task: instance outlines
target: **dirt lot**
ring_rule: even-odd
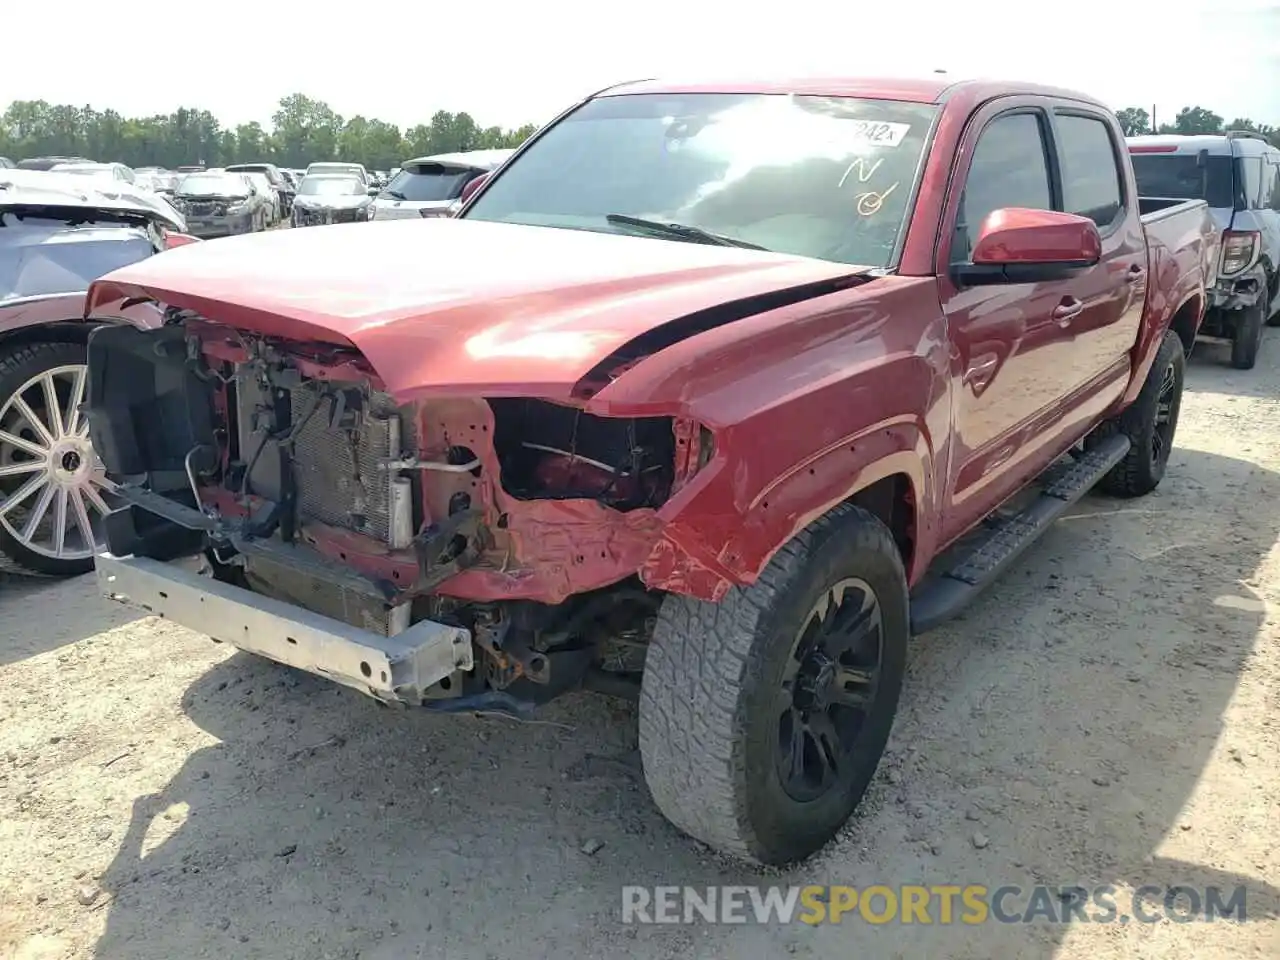
[[[670,829],[650,804],[638,774],[634,716],[623,704],[582,694],[547,709],[538,724],[384,711],[371,702],[97,600],[92,583],[0,583],[0,957],[11,958],[345,958],[712,957],[1187,958],[1280,957],[1280,549],[1280,331],[1275,331],[1255,372],[1231,372],[1214,346],[1197,351],[1171,471],[1159,493],[1137,503],[1089,498],[961,621],[917,641],[891,749],[868,799],[840,841],[806,866],[765,878],[716,858]],[[803,883],[918,883],[1248,885],[1249,923],[1128,925],[836,926],[628,926],[619,923],[622,884]]]

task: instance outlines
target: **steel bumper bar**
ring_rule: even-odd
[[[117,557],[106,553],[96,556],[96,573],[101,591],[110,598],[137,607],[235,647],[340,683],[386,703],[421,704],[424,691],[457,670],[471,670],[474,661],[469,630],[431,621],[420,621],[394,636],[386,637],[193,572],[175,564],[137,557]]]

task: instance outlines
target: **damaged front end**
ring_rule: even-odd
[[[425,704],[440,709],[523,708],[584,681],[637,677],[660,593],[644,589],[636,575],[663,535],[658,509],[710,456],[709,434],[695,424],[670,417],[607,418],[541,399],[440,397],[399,405],[358,351],[329,344],[284,341],[247,333],[169,307],[157,329],[105,325],[90,336],[88,413],[93,441],[126,506],[106,518],[107,555],[98,560],[104,589],[238,647],[327,676],[389,703]],[[199,574],[170,562],[197,557]]]

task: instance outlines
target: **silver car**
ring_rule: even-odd
[[[378,194],[374,202],[373,218],[380,220],[450,215],[467,184],[478,176],[493,171],[515,151],[504,149],[465,152],[422,157],[407,161],[393,178]]]
[[[348,222],[363,222],[371,219],[372,198],[363,182],[355,176],[311,173],[304,177],[299,185],[292,209],[292,226],[299,227]]]
[[[189,233],[202,238],[210,238],[255,232],[266,227],[266,209],[256,198],[249,180],[244,175],[224,172],[204,172],[185,175],[178,183],[173,200],[174,205],[187,219]]]

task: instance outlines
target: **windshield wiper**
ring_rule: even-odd
[[[403,201],[407,199],[403,193],[397,190],[384,189],[383,193],[395,199]]]
[[[663,236],[684,241],[712,245],[729,246],[755,250],[768,251],[766,247],[746,241],[710,232],[695,226],[676,223],[666,223],[620,214],[607,214],[605,220],[610,224],[630,227]]]

